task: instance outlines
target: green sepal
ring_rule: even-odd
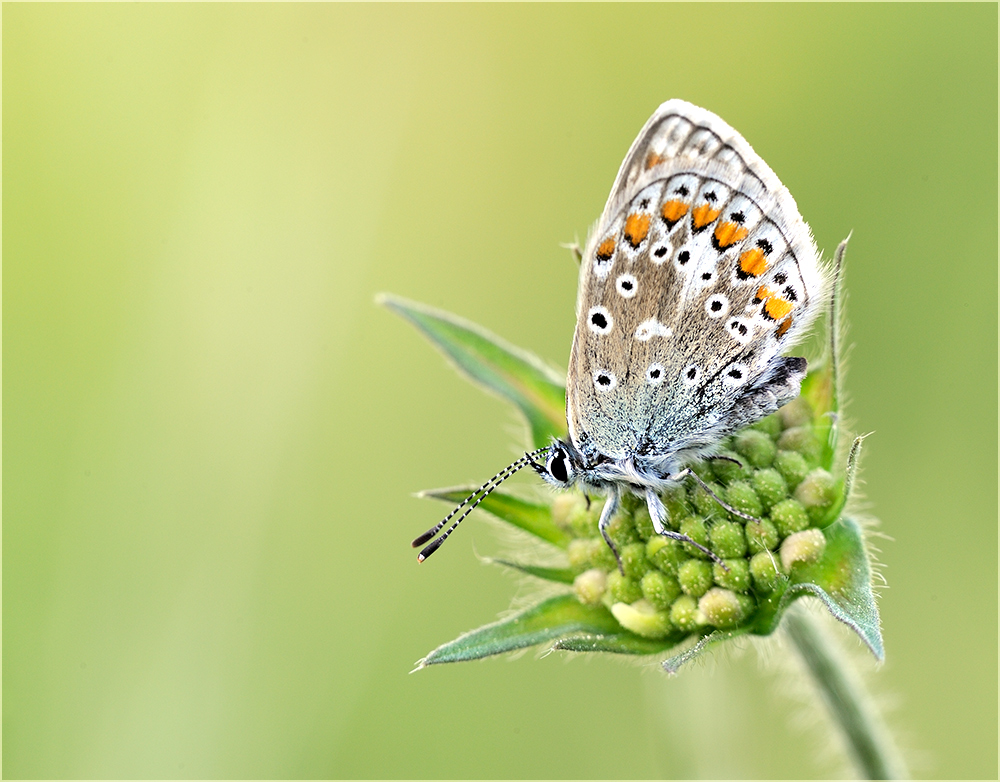
[[[553,597],[513,615],[467,633],[454,640],[439,647],[418,663],[418,668],[440,663],[474,660],[532,646],[566,636],[583,634],[602,635],[621,633],[621,627],[605,606],[584,606],[572,593]]]
[[[459,372],[486,389],[516,404],[529,423],[534,448],[541,447],[566,434],[564,379],[534,354],[510,344],[481,327],[452,314],[388,294],[381,294],[376,300],[405,318],[447,356]]]
[[[837,398],[835,391],[835,380],[832,368],[832,362],[828,356],[815,370],[811,371],[802,382],[800,395],[808,401],[813,411],[812,428],[817,441],[820,445],[819,465],[832,472],[836,455],[837,439],[839,432]]]
[[[880,629],[879,613],[871,586],[872,575],[861,528],[855,520],[845,517],[822,530],[827,543],[821,559],[813,563],[793,566],[789,581],[771,595],[759,607],[753,630],[754,634],[767,635],[775,629],[782,614],[793,601],[807,594],[818,597],[834,617],[854,630],[879,661],[884,660],[884,649]]]
[[[663,661],[662,666],[667,673],[676,674],[681,666],[697,658],[718,644],[750,632],[748,627],[726,630],[715,630],[703,636],[692,646],[682,652]]]
[[[656,639],[645,638],[626,631],[621,631],[616,633],[582,635],[559,639],[551,646],[555,650],[577,652],[602,652],[632,655],[660,654],[670,648],[683,639],[683,635],[674,638]]]
[[[541,579],[564,584],[573,584],[576,575],[571,569],[518,563],[507,560],[487,557],[483,560],[491,564],[495,564],[514,569]]]
[[[478,507],[488,512],[492,515],[563,549],[568,547],[571,537],[553,522],[550,506],[529,502],[499,489],[494,491],[481,501]],[[417,496],[424,498],[432,498],[455,504],[460,503],[479,488],[474,486],[461,486],[455,487],[420,491]]]

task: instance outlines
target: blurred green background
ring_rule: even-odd
[[[666,5],[629,6],[5,5],[3,9],[4,273],[3,770],[6,777],[490,777],[807,776],[844,773],[822,726],[806,732],[789,673],[759,670],[772,648],[720,655],[672,680],[618,660],[531,655],[407,673],[434,646],[493,618],[535,589],[475,559],[512,544],[481,518],[470,520],[439,555],[419,568],[408,543],[447,509],[409,496],[418,489],[486,479],[515,455],[524,431],[509,408],[461,381],[413,330],[372,301],[384,289],[454,311],[564,367],[572,334],[577,268],[559,243],[587,236],[631,140],[661,100],[679,96],[713,110],[742,132],[790,189],[827,254],[853,229],[848,261],[851,419],[857,431],[875,431],[865,456],[866,500],[883,525],[885,666],[862,661],[919,776],[997,776],[997,5]]]

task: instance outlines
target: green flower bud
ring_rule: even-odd
[[[770,551],[763,551],[754,555],[750,561],[749,569],[753,578],[754,586],[760,591],[766,593],[772,592],[784,578],[779,569],[777,558]]]
[[[758,470],[754,475],[751,482],[753,488],[761,502],[764,512],[768,511],[775,504],[788,496],[788,489],[786,481],[778,470],[771,468]]]
[[[691,499],[698,513],[705,517],[718,514],[721,511],[717,501],[698,484],[692,490]],[[719,484],[712,482],[707,484],[714,494],[720,497],[724,496],[724,492],[722,488]]]
[[[612,552],[602,537],[596,537],[587,539],[588,549],[588,560],[589,566],[601,569],[608,571],[617,569],[617,562]]]
[[[633,522],[632,517],[623,513],[619,513],[612,518],[607,528],[608,535],[614,543],[616,548],[620,551],[629,544],[639,542],[639,536],[635,529]]]
[[[661,496],[668,514],[668,524],[672,529],[676,530],[680,520],[686,518],[694,513],[693,508],[688,501],[687,492],[682,485],[675,485],[664,491]]]
[[[677,577],[682,590],[685,594],[695,597],[700,597],[710,588],[713,582],[713,576],[712,565],[707,561],[696,559],[689,559],[679,567]]]
[[[637,508],[633,515],[633,522],[638,535],[644,541],[648,540],[655,535],[655,533],[649,512],[647,506],[642,506]]]
[[[763,506],[755,491],[748,483],[740,481],[730,485],[722,496],[730,506],[751,516],[758,517],[763,513]]]
[[[646,572],[652,567],[646,556],[646,544],[642,542],[628,544],[621,549],[620,554],[624,571],[627,577],[637,580],[641,579]]]
[[[707,461],[701,460],[690,465],[691,469],[695,473],[706,482],[711,482],[714,478],[712,471],[712,466]]]
[[[574,536],[582,538],[588,537],[592,537],[598,534],[598,516],[594,509],[588,510],[585,501],[582,501],[568,510],[566,520],[566,522]],[[572,494],[559,496],[574,496]]]
[[[699,599],[698,607],[708,624],[722,628],[736,626],[749,615],[754,606],[754,601],[749,596],[737,594],[727,589],[716,587],[707,592]]]
[[[750,427],[763,432],[773,439],[776,439],[780,434],[783,428],[783,425],[779,416],[775,414],[766,417],[752,425]]]
[[[641,599],[632,604],[616,603],[611,607],[612,613],[621,625],[627,629],[641,636],[649,638],[663,638],[673,630],[668,613],[664,611],[658,611],[655,607],[645,600]]]
[[[807,461],[814,464],[819,458],[820,446],[809,426],[801,426],[787,429],[782,433],[777,442],[777,446],[779,449],[799,452]]]
[[[747,545],[744,535],[743,527],[739,524],[729,521],[721,521],[713,524],[709,530],[710,546],[711,550],[722,558],[742,557],[746,553]]]
[[[682,595],[672,604],[669,614],[670,622],[679,629],[688,633],[693,632],[705,623],[703,614],[699,611],[696,599],[688,595]]]
[[[794,399],[784,406],[778,411],[778,415],[784,428],[798,427],[809,424],[813,419],[813,412],[810,404],[804,397],[800,396]]]
[[[800,502],[794,499],[787,499],[777,504],[771,509],[770,517],[782,538],[809,527],[810,521],[808,514]]]
[[[795,497],[805,508],[812,522],[818,522],[822,520],[836,499],[836,488],[833,477],[825,470],[818,468],[809,473],[799,485],[795,492]]]
[[[754,467],[759,468],[767,467],[771,465],[776,454],[777,449],[771,438],[766,433],[751,429],[746,429],[735,436],[735,450]]]
[[[750,570],[748,562],[745,558],[728,558],[724,560],[727,570],[718,563],[712,563],[714,581],[718,586],[738,592],[745,592],[749,590],[751,585]]]
[[[769,519],[762,519],[758,521],[746,523],[744,530],[749,552],[753,554],[768,550],[772,550],[777,547],[779,540],[779,533],[774,524]]]
[[[573,526],[569,523],[571,514],[579,509],[586,511],[586,502],[582,496],[574,492],[559,492],[555,496],[551,505],[551,515],[554,523],[561,529],[565,531],[571,531]]]
[[[804,478],[808,473],[810,468],[804,457],[796,451],[784,450],[779,450],[776,456],[774,465],[785,480],[789,489],[794,489]]]
[[[641,588],[644,598],[659,610],[668,610],[673,603],[682,593],[678,580],[672,576],[667,575],[658,570],[651,570],[642,577]]]
[[[580,602],[589,605],[596,605],[600,603],[605,593],[607,585],[607,575],[604,571],[597,569],[591,569],[583,572],[576,577],[573,584],[574,591]]]
[[[725,484],[742,479],[746,476],[746,471],[743,466],[744,462],[736,452],[723,450],[718,453],[717,456],[727,458],[717,458],[709,460],[715,479]],[[736,462],[728,460],[733,458]]]
[[[676,575],[679,565],[688,558],[679,541],[654,534],[646,543],[646,557],[665,574]]]
[[[592,566],[591,559],[591,541],[587,539],[574,539],[569,542],[568,549],[568,556],[570,568],[576,573],[581,573]]]
[[[634,579],[622,575],[617,569],[612,569],[607,576],[607,592],[613,602],[630,603],[634,602],[642,597],[642,591],[639,582]]]
[[[681,533],[697,543],[706,547],[710,544],[708,530],[704,520],[697,516],[692,516],[681,522],[680,529]],[[707,556],[704,552],[688,543],[682,543],[683,549],[689,556],[703,558]]]
[[[788,571],[794,564],[815,562],[821,557],[825,549],[826,543],[825,537],[820,530],[813,528],[792,534],[783,541],[780,552],[782,565]]]

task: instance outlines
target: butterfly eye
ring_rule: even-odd
[[[646,380],[651,385],[658,385],[663,381],[664,371],[662,365],[655,363],[649,366],[646,373]]]
[[[550,476],[557,482],[565,484],[570,482],[571,469],[567,455],[562,449],[556,449],[549,458],[546,467]]]

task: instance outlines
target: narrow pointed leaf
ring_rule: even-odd
[[[693,646],[680,653],[669,658],[663,662],[662,666],[667,673],[676,674],[681,666],[697,658],[719,643],[739,636],[749,632],[746,627],[727,631],[715,630],[704,636]]]
[[[600,635],[593,634],[567,637],[557,640],[551,648],[558,650],[576,652],[603,652],[634,655],[641,655],[662,653],[676,644],[679,639],[648,639],[629,632],[620,632]]]
[[[562,437],[566,432],[564,378],[547,366],[534,354],[510,344],[479,326],[452,314],[394,296],[382,293],[377,300],[410,322],[449,358],[459,372],[488,390],[514,403],[528,420],[535,448],[545,446],[555,437]]]
[[[554,524],[551,514],[551,509],[547,506],[527,501],[501,490],[495,490],[477,506],[496,517],[561,548],[567,548],[570,538],[568,534]],[[436,499],[455,504],[463,501],[479,487],[473,486],[455,487],[422,491],[418,496]]]
[[[575,578],[574,572],[568,568],[549,567],[530,564],[524,564],[497,558],[485,558],[488,563],[501,565],[533,576],[541,579],[559,583],[572,584]]]
[[[532,646],[572,634],[606,634],[622,630],[608,609],[602,606],[584,606],[571,594],[554,597],[497,622],[474,630],[434,650],[420,663],[420,667],[441,663],[468,661]]]
[[[793,566],[790,585],[782,599],[783,608],[799,597],[808,594],[818,597],[835,617],[853,629],[870,649],[878,660],[885,658],[878,609],[871,587],[871,570],[861,528],[854,520],[845,517],[822,531],[827,541],[821,560],[811,564]]]

